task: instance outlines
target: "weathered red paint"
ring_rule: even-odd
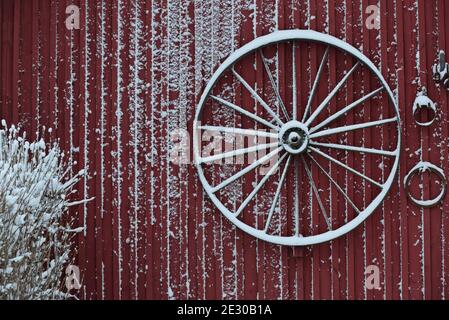
[[[183,1],[179,0],[137,1],[146,38],[137,41],[141,44],[154,44],[142,51],[146,61],[143,68],[134,75],[133,61],[135,2],[130,0],[99,1],[83,0],[2,0],[0,4],[0,117],[19,125],[32,135],[46,127],[54,128],[52,135],[77,163],[76,168],[87,166],[90,178],[77,189],[79,198],[96,196],[86,207],[74,211],[81,225],[86,221],[86,233],[78,237],[78,263],[82,270],[83,286],[79,296],[86,299],[165,299],[169,298],[210,299],[261,298],[316,299],[445,299],[449,293],[449,198],[433,209],[421,209],[409,204],[402,185],[403,177],[420,159],[415,150],[422,147],[424,160],[433,162],[449,172],[448,137],[448,92],[434,84],[430,70],[439,48],[449,51],[449,2],[442,0],[356,0],[329,0]],[[210,55],[196,50],[198,44],[220,45],[220,39],[233,38],[236,48],[259,36],[273,31],[276,26],[280,29],[309,28],[334,35],[359,48],[377,65],[393,89],[397,89],[399,106],[403,123],[403,148],[398,179],[380,208],[363,225],[345,236],[330,243],[295,250],[262,242],[234,229],[203,195],[193,165],[178,167],[168,163],[166,144],[170,124],[159,117],[162,112],[184,112],[177,124],[191,131],[194,111],[205,81],[195,81],[195,74],[207,79],[224,57],[219,56],[220,46]],[[419,129],[413,120],[411,109],[418,88],[417,77],[427,88],[439,111],[437,123],[429,129]],[[72,3],[80,7],[82,29],[70,31],[65,28],[65,7]],[[381,271],[381,290],[365,290],[365,267],[371,264],[379,266]],[[381,30],[369,30],[363,25],[367,16],[364,10],[369,5],[380,5]],[[143,91],[138,96],[143,109],[137,120],[131,107],[134,97],[131,85],[136,75],[145,80]],[[335,56],[331,56],[329,85],[334,86],[345,67],[337,63]],[[352,91],[360,92],[362,85],[355,80],[348,88],[348,100],[352,100]],[[261,87],[265,86],[263,74],[246,75]],[[379,174],[378,164],[373,161],[364,169],[371,175]],[[311,68],[316,71],[321,52],[311,54]],[[424,179],[425,194],[430,195],[434,187]],[[173,83],[186,87],[183,98]],[[137,122],[140,136],[137,144],[133,129]],[[242,99],[251,104],[251,96],[242,92]],[[150,160],[146,156],[152,149],[158,155]],[[214,15],[213,25],[202,18]],[[186,52],[190,61],[178,61]],[[178,29],[169,23],[175,20],[180,22]],[[172,176],[178,177],[178,181],[167,183]],[[102,42],[107,45],[104,51],[97,45]],[[329,109],[336,111],[337,103],[333,102]],[[419,73],[416,65],[418,51],[420,64]],[[335,208],[341,210],[345,205],[336,203]],[[180,99],[189,102],[180,108]],[[361,170],[361,164],[348,162]],[[137,163],[140,172],[134,170]]]

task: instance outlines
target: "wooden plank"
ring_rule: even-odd
[[[11,80],[12,82],[11,76],[13,72],[12,68],[13,50],[13,38],[11,38],[11,34],[13,34],[14,21],[9,17],[14,16],[14,7],[13,2],[3,2],[2,12],[5,18],[6,19],[2,19],[2,37],[1,58],[2,70],[1,97],[3,114],[3,118],[11,125],[12,118],[12,107]]]
[[[420,65],[418,66],[420,81],[422,85],[429,89],[428,93],[433,97],[432,92],[429,87],[432,75],[429,72],[429,78],[424,74],[423,70],[431,70],[431,64],[428,63],[428,52],[432,47],[427,34],[428,23],[433,21],[430,19],[425,19],[426,15],[426,6],[424,2],[417,1],[417,14],[418,44]],[[423,254],[423,265],[422,269],[423,285],[423,299],[431,299],[432,295],[432,280],[431,266],[432,268],[431,257],[432,253],[431,246],[431,216],[432,210],[428,209],[424,209],[422,222]],[[433,135],[429,132],[428,128],[421,128],[422,150],[422,158],[430,160],[431,154],[428,149],[432,143],[431,140]],[[422,182],[423,184],[423,197],[427,199],[431,198],[431,182],[428,175],[424,175]]]
[[[254,266],[257,265],[256,254],[256,240],[249,235],[240,233],[242,238],[243,246],[241,254],[243,255],[244,263],[242,272],[244,273],[244,299],[255,299],[257,295],[257,283],[256,272],[254,272]],[[240,35],[241,46],[254,39],[252,14],[254,13],[252,8],[245,8],[242,12],[242,22]],[[256,104],[250,93],[244,88],[242,88],[242,105],[246,105],[246,110],[253,111],[260,116],[261,115],[262,107]],[[251,193],[254,188],[253,181],[257,183],[257,177],[254,171],[246,175],[243,185],[242,193],[243,199]],[[256,212],[253,201],[245,210],[243,219],[249,223],[254,225]],[[245,74],[245,79],[253,88],[256,81],[256,75],[253,67],[250,67]],[[253,121],[246,119],[242,119],[242,127],[249,127],[253,126]],[[240,63],[239,70],[240,75],[245,71]],[[254,61],[255,56],[249,56],[248,63]]]
[[[112,16],[112,2],[107,1],[104,6],[103,32],[104,32],[105,44],[104,75],[102,80],[103,102],[103,116],[102,124],[103,130],[102,137],[103,141],[102,146],[102,174],[103,210],[103,236],[102,264],[103,280],[102,288],[104,299],[109,300],[113,299],[113,259],[114,255],[113,244],[113,213],[113,160],[112,155],[113,153],[114,133],[112,129],[114,124],[113,119],[114,110],[112,77],[114,69],[112,63],[114,62],[106,54],[112,50],[113,37],[109,36],[113,34],[112,27]],[[77,38],[78,31],[73,35]],[[75,50],[74,55],[80,50]]]
[[[85,91],[88,81],[88,65],[87,60],[89,56],[88,48],[86,40],[88,36],[89,27],[86,22],[89,16],[88,9],[88,4],[84,1],[80,1],[80,20],[82,23],[80,26],[81,33],[79,38],[80,58],[79,70],[80,90],[80,95],[79,132],[79,139],[78,141],[80,150],[78,160],[80,168],[87,168],[88,164],[88,155],[87,148],[89,143],[87,133],[89,129],[88,120],[88,111],[89,105],[87,102],[89,93]],[[83,204],[78,210],[78,218],[77,222],[78,226],[85,228],[77,237],[78,245],[78,249],[77,264],[81,271],[83,281],[82,286],[85,288],[86,255],[86,227],[85,222],[87,218],[87,204]],[[54,36],[56,32],[56,16],[54,12],[55,8],[55,4],[53,0],[50,5],[50,46],[51,50],[49,59],[50,77],[49,81],[51,90],[49,101],[51,106],[54,104],[55,98],[53,93],[55,85],[55,71],[53,66],[55,65],[55,47],[56,37]],[[81,199],[88,199],[87,182],[86,177],[79,188],[79,195]],[[50,114],[50,124],[53,125],[56,120],[51,111]],[[81,298],[85,298],[85,290],[83,289],[80,294]]]
[[[444,211],[445,198],[439,205],[431,209],[430,216],[430,228],[429,241],[431,260],[430,274],[431,278],[431,293],[426,295],[432,299],[439,299],[443,296],[444,288],[444,282],[442,281],[444,274],[440,264],[443,259],[442,229],[444,216],[439,213]],[[426,19],[426,31],[427,55],[427,68],[431,68],[435,61],[435,47],[439,47],[439,36],[430,30],[438,30],[439,26],[439,20],[438,3],[434,2],[426,3],[425,14],[427,16],[431,15],[434,19]],[[431,162],[446,170],[444,161],[442,161],[446,155],[447,149],[439,147],[447,134],[444,126],[440,126],[436,129],[438,137],[434,139],[432,134],[429,138],[429,150]],[[442,106],[440,115],[442,120],[447,109],[447,102],[444,102],[433,81],[431,71],[427,75],[428,87],[430,87],[429,94],[436,99],[440,98],[438,105]],[[434,195],[440,190],[438,185],[431,181],[432,185],[430,194]],[[440,152],[434,152],[434,150],[440,150]]]
[[[424,276],[423,272],[424,256],[424,233],[423,226],[424,210],[409,203],[407,223],[408,227],[409,239],[407,244],[409,248],[409,260],[410,298],[415,299],[423,299],[423,294]],[[417,16],[418,8],[415,1],[409,1],[403,2],[404,22],[404,29],[413,31],[404,33],[405,50],[404,55],[405,80],[407,84],[412,84],[405,93],[406,101],[404,106],[412,106],[417,93],[419,89],[419,60],[415,58],[419,52],[418,42]],[[406,144],[409,151],[404,154],[407,161],[407,170],[415,166],[424,156],[420,151],[422,147],[423,136],[422,133],[417,135],[418,139],[407,139]],[[406,122],[405,133],[407,137],[419,130],[415,123],[411,112],[405,112],[404,117]],[[421,191],[419,185],[415,182],[410,188],[413,193],[419,195]]]
[[[357,246],[355,232],[352,232],[346,236],[347,240],[347,254],[346,258],[347,262],[347,299],[352,300],[356,299],[356,289],[355,266],[355,249]],[[354,42],[353,25],[354,14],[353,12],[352,1],[345,1],[346,11],[346,23],[345,27],[346,33],[346,41],[351,44]],[[353,200],[355,195],[354,189],[353,176],[346,174],[345,180],[347,187],[348,196]],[[347,95],[347,101],[354,101],[354,83],[352,75],[348,82]],[[354,156],[352,153],[348,155],[348,164],[350,167],[354,167]],[[355,142],[353,133],[347,134],[348,143],[355,145]],[[349,113],[347,117],[348,123],[354,123],[354,113]],[[352,213],[348,213],[348,219],[353,219],[356,213],[352,211]]]
[[[408,213],[407,196],[401,187],[400,202],[401,208],[400,212],[401,218],[401,227],[400,231],[401,235],[401,293],[401,299],[409,299],[409,263],[408,228],[407,219]],[[395,8],[398,21],[397,24],[398,52],[398,66],[397,70],[398,84],[398,104],[406,106],[407,105],[405,88],[406,84],[405,79],[405,57],[404,57],[406,45],[404,42],[404,30],[407,30],[403,24],[404,18],[402,1],[396,1],[396,8]],[[407,173],[407,158],[403,155],[401,159],[400,168],[400,175],[399,182]],[[408,137],[407,123],[410,121],[407,118],[403,118],[403,136]],[[403,145],[407,145],[407,139],[404,138]],[[407,147],[402,147],[401,151],[405,151]]]
[[[442,290],[439,296],[442,299],[446,299],[449,295],[449,265],[447,262],[447,258],[449,255],[449,247],[446,240],[449,233],[449,219],[448,215],[443,215],[440,231],[441,235],[441,248],[442,246],[441,254],[442,258],[437,264],[441,266],[442,280]],[[449,42],[449,33],[446,28],[449,27],[449,23],[446,19],[442,19],[442,17],[446,17],[449,12],[449,6],[444,2],[438,1],[437,7],[438,17],[438,28],[439,34],[437,43],[438,43],[439,48],[447,48],[446,46]],[[441,102],[442,110],[441,118],[446,119],[449,113],[448,106],[448,100],[447,91],[441,85],[438,89]],[[449,162],[445,160],[448,158],[448,148],[441,148],[442,157],[441,161],[442,167],[445,172],[449,172]],[[442,212],[448,212],[449,208],[449,200],[446,196],[442,205]],[[443,136],[447,139],[448,135],[448,126],[443,124],[442,129]]]
[[[20,44],[19,40],[21,20],[20,21],[21,5],[21,1],[14,1],[14,16],[13,33],[12,60],[13,61],[12,68],[13,68],[12,75],[12,105],[11,103],[12,111],[11,109],[12,117],[12,123],[17,123],[19,118],[19,107],[20,109],[19,101],[19,97],[20,91],[17,89],[21,87],[19,81],[20,73],[20,68],[19,64],[20,54]]]

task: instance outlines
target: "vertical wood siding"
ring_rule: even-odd
[[[0,117],[12,124],[18,124],[31,135],[51,126],[53,139],[58,140],[76,169],[86,167],[89,177],[78,186],[78,198],[96,197],[93,201],[73,211],[86,231],[77,238],[77,263],[82,270],[83,284],[80,297],[87,299],[425,299],[446,299],[449,293],[449,196],[441,205],[431,209],[419,209],[408,202],[402,184],[405,175],[421,158],[436,164],[449,173],[448,136],[448,92],[434,84],[430,70],[439,48],[449,52],[449,2],[442,0],[327,0],[197,0],[162,0],[158,1],[116,0],[1,0],[0,5]],[[357,47],[376,64],[396,94],[403,123],[403,143],[399,175],[381,207],[356,230],[332,242],[296,250],[263,242],[235,229],[218,211],[204,194],[193,165],[176,166],[169,161],[168,136],[174,129],[183,128],[191,132],[195,108],[203,88],[221,61],[237,48],[257,37],[277,30],[294,28],[311,29],[331,34]],[[426,86],[432,99],[438,103],[438,121],[429,129],[420,129],[414,122],[411,110],[417,89]],[[368,265],[377,265],[381,272],[381,289],[368,291],[365,286],[365,270]],[[65,27],[66,7],[72,3],[80,8],[81,29],[70,31]],[[368,5],[379,5],[381,29],[365,28]],[[366,162],[365,171],[373,175],[383,174],[376,162]],[[331,55],[330,66],[339,75],[344,70]],[[349,101],[353,92],[362,90],[356,81],[347,89]],[[316,51],[309,60],[314,71],[320,62]],[[335,86],[338,76],[330,74],[329,87]],[[344,203],[334,203],[335,210],[344,210]],[[429,195],[432,187],[426,186],[424,192]],[[314,202],[314,216],[320,214]],[[356,182],[346,178],[349,185]]]

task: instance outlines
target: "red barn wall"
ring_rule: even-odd
[[[83,286],[78,295],[87,299],[445,299],[449,294],[449,197],[440,205],[431,209],[421,209],[408,203],[402,184],[404,176],[421,158],[415,151],[423,144],[423,158],[440,166],[448,173],[448,92],[434,85],[430,68],[439,49],[449,50],[449,2],[442,0],[397,0],[393,1],[351,0],[254,0],[202,1],[175,0],[147,1],[121,0],[1,0],[0,5],[0,117],[19,125],[32,135],[44,127],[53,127],[52,137],[58,140],[77,168],[87,168],[88,178],[79,185],[77,198],[95,197],[94,201],[73,211],[86,231],[77,238],[78,249],[77,262],[81,269]],[[234,50],[258,36],[280,29],[311,29],[331,34],[357,47],[376,64],[397,95],[403,126],[403,145],[398,177],[382,206],[354,231],[331,242],[297,250],[260,241],[234,228],[211,203],[203,192],[193,165],[177,166],[169,162],[167,138],[173,128],[191,129],[196,105],[204,85],[222,60]],[[419,85],[426,85],[432,99],[438,103],[438,122],[430,130],[417,127],[410,112]],[[377,291],[365,288],[365,271],[368,264],[380,267],[381,285]],[[72,4],[80,7],[80,30],[68,30],[65,25],[67,6]],[[371,30],[365,27],[367,5],[379,5],[381,28]]]

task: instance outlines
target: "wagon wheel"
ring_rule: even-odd
[[[224,61],[209,81],[200,99],[194,122],[194,156],[200,180],[208,196],[223,215],[239,228],[255,237],[275,244],[297,246],[310,245],[329,241],[350,232],[368,218],[384,199],[393,183],[398,168],[400,144],[400,117],[393,93],[380,72],[368,58],[352,46],[334,37],[309,30],[287,30],[273,33],[256,39],[236,51]],[[387,148],[377,148],[367,145],[353,145],[335,142],[331,143],[320,140],[374,129],[396,135],[397,142]],[[257,144],[211,155],[205,154],[202,135],[216,132],[224,134],[238,134],[257,140]],[[332,112],[328,107],[355,76],[357,72],[364,72],[380,85]],[[390,165],[389,174],[377,179],[348,165],[349,153],[363,157],[376,156],[389,159],[384,162]],[[324,75],[332,51],[342,55],[352,63],[322,98],[318,99],[320,83],[325,82]],[[310,86],[298,85],[298,50],[304,61],[302,50],[310,50],[310,46],[322,46],[324,53],[317,61],[316,71],[310,71]],[[387,110],[379,113],[368,111],[370,115],[376,114],[378,118],[364,121],[353,115],[354,123],[337,125],[349,115],[379,96],[385,96]],[[322,199],[320,184],[326,184],[336,192],[349,209],[354,211],[353,217],[344,212],[329,215],[326,203],[331,206],[331,199]],[[291,75],[289,85],[272,71],[273,59],[268,59],[266,53],[275,50],[274,57],[286,56],[287,48],[291,48],[291,61],[287,62]],[[354,195],[359,191],[347,192],[351,186],[343,186],[333,174],[336,169],[342,175],[354,177],[353,181],[361,181],[362,186],[355,185],[355,189],[369,187],[373,196],[362,204]],[[242,218],[249,205],[256,197],[266,202],[266,189],[271,189],[271,199],[263,212],[259,213],[264,219],[249,223]],[[266,151],[262,155],[247,162],[235,172],[227,175],[222,174],[227,159]],[[311,221],[312,211],[300,200],[308,193],[315,204],[325,227],[314,227],[317,222],[310,222],[311,228],[302,227],[300,222]],[[257,85],[244,78],[253,71],[258,74],[264,73],[265,85],[271,87],[273,99],[266,99]],[[245,184],[251,175],[256,177],[256,181],[250,184],[251,191],[244,195],[230,191],[224,196],[225,189],[236,183]],[[230,93],[237,84],[240,95],[243,91],[252,98],[253,105],[239,105]],[[262,62],[254,65],[255,70],[248,72],[238,69],[242,61],[254,58]],[[274,162],[261,177],[255,171],[268,161]],[[301,103],[296,97],[306,90],[308,103]],[[273,218],[283,211],[287,211],[287,219]],[[289,223],[294,226],[288,229],[271,225]],[[339,160],[332,152],[343,153],[346,160]],[[258,138],[270,139],[269,143],[260,143]],[[280,208],[281,198],[285,208]],[[281,231],[271,232],[273,228]],[[251,125],[243,126],[239,122]]]

